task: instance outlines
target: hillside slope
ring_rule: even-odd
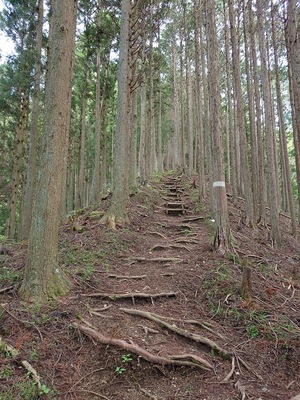
[[[196,190],[186,178],[172,174],[143,188],[132,198],[129,207],[130,225],[111,231],[100,223],[101,216],[109,204],[108,197],[97,210],[86,209],[74,214],[67,225],[61,228],[60,243],[61,262],[65,265],[73,285],[68,296],[51,302],[45,306],[24,304],[17,298],[17,290],[25,260],[26,244],[3,243],[0,259],[0,334],[3,340],[0,362],[0,400],[37,398],[70,400],[75,399],[144,400],[148,399],[167,400],[177,399],[222,400],[248,399],[263,400],[289,400],[300,392],[300,244],[288,232],[289,217],[282,215],[283,245],[279,250],[270,245],[268,226],[252,229],[242,224],[243,201],[234,206],[229,195],[229,209],[234,248],[231,254],[221,255],[213,251],[211,244],[214,228],[207,204],[197,204]],[[252,271],[252,296],[247,300],[239,295],[243,268],[246,264]],[[13,356],[7,344],[18,350],[18,355]],[[24,360],[35,370],[28,373],[28,366]]]

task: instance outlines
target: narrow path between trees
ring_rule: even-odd
[[[44,383],[58,391],[57,399],[68,400],[94,399],[125,400],[145,399],[168,400],[178,399],[221,400],[255,399],[272,400],[288,399],[300,392],[299,382],[300,358],[300,329],[297,321],[300,301],[296,280],[288,280],[294,268],[284,263],[284,255],[278,251],[268,252],[263,242],[266,232],[261,230],[255,232],[241,225],[239,216],[242,205],[230,207],[232,227],[238,253],[252,256],[254,300],[250,302],[243,300],[239,294],[242,272],[241,261],[237,254],[229,254],[223,257],[212,250],[211,244],[214,228],[207,206],[197,202],[197,190],[186,177],[174,174],[141,189],[131,200],[129,212],[131,225],[113,231],[100,224],[101,217],[109,205],[109,198],[101,203],[101,208],[96,210],[81,210],[61,231],[61,260],[73,280],[73,288],[67,297],[35,310],[24,308],[13,293],[13,286],[0,293],[6,312],[4,340],[20,351],[23,359],[29,361],[40,387]],[[19,258],[6,255],[11,268],[18,268]]]

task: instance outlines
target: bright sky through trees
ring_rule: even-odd
[[[14,52],[14,46],[12,40],[6,36],[6,34],[2,31],[0,31],[0,62],[4,62],[4,60],[6,57]],[[0,0],[0,10],[1,12],[4,6],[3,3],[3,0]]]

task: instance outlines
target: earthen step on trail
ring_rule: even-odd
[[[182,202],[168,202],[165,204],[166,208],[171,209],[176,209],[179,208],[177,209],[181,208],[184,209],[184,206]]]
[[[165,197],[163,198],[168,200],[172,198],[173,199],[180,198],[180,194],[175,192],[173,193],[169,193],[168,192],[167,197]]]
[[[178,188],[179,189],[177,186],[173,186],[168,188],[171,193],[178,193],[179,192]]]
[[[180,180],[176,179],[172,179],[174,180],[171,180],[164,182],[164,185],[169,186],[173,186],[179,183],[180,185]]]
[[[170,203],[166,203],[166,214],[175,216],[184,215],[186,212],[184,205],[180,202],[168,202]]]

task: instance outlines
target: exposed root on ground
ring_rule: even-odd
[[[174,292],[166,293],[156,293],[150,294],[141,292],[139,293],[134,292],[132,293],[123,293],[118,294],[108,293],[102,293],[97,293],[83,294],[80,296],[85,297],[91,297],[108,298],[112,300],[116,300],[130,298],[132,299],[137,298],[149,298],[151,299],[161,297],[173,297],[177,295],[178,294]]]
[[[129,265],[133,264],[137,262],[156,262],[160,263],[169,262],[175,262],[179,263],[183,261],[183,259],[178,257],[159,258],[150,258],[139,257],[132,259],[133,258],[127,259],[129,261]]]
[[[232,360],[232,366],[230,371],[227,375],[222,382],[226,383],[227,382],[228,382],[231,377],[234,373],[235,369],[235,358],[233,355]]]
[[[73,327],[78,329],[85,334],[90,337],[98,341],[103,344],[116,346],[135,354],[149,362],[164,365],[190,366],[194,366],[206,370],[212,370],[213,366],[207,361],[197,356],[191,355],[181,356],[179,357],[183,359],[178,359],[178,356],[174,356],[164,357],[152,354],[131,341],[127,340],[113,338],[104,336],[100,332],[89,326],[73,322],[72,325]],[[89,322],[88,325],[92,325]]]
[[[148,319],[153,321],[166,328],[176,333],[181,336],[185,337],[194,341],[200,343],[204,344],[210,347],[211,349],[216,350],[224,356],[230,356],[230,353],[213,341],[203,336],[195,334],[184,329],[180,328],[173,324],[172,325],[162,320],[163,316],[156,315],[156,314],[144,311],[133,309],[127,309],[121,308],[120,310],[128,314],[141,316]]]
[[[185,246],[178,244],[163,245],[159,244],[160,245],[156,245],[151,248],[150,251],[154,251],[168,249],[173,249],[171,248],[179,249],[183,249],[190,252],[192,251]]]
[[[111,274],[107,276],[108,278],[121,279],[143,279],[147,277],[147,275],[139,275],[133,276],[123,275],[119,275]]]

